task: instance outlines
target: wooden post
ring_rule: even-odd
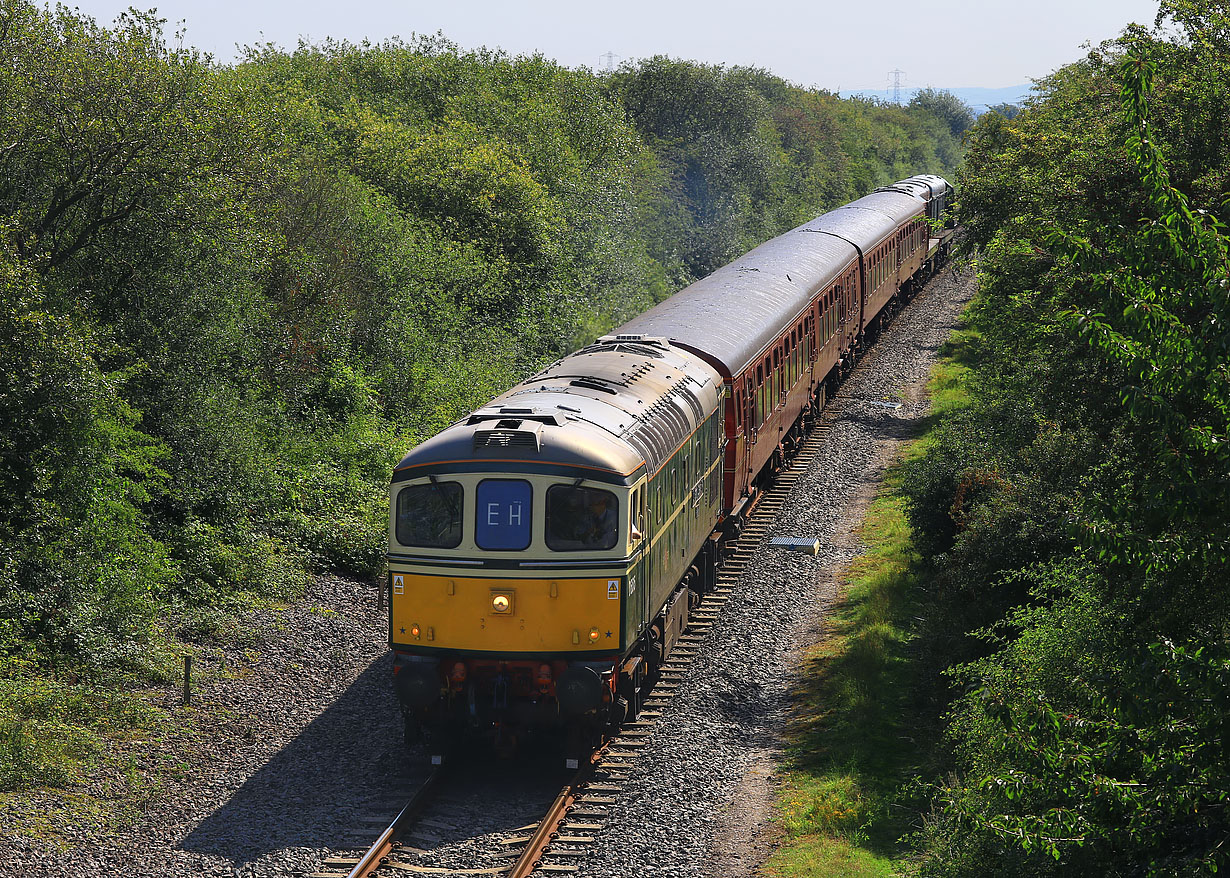
[[[192,655],[184,655],[184,661],[183,684],[183,704],[188,704],[191,696],[191,679]]]

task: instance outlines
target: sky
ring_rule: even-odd
[[[387,0],[145,0],[67,0],[105,26],[127,7],[154,8],[167,22],[168,38],[182,26],[185,43],[209,53],[222,64],[235,60],[238,46],[269,42],[293,49],[302,37],[314,42],[329,37],[357,42],[440,32],[463,48],[498,47],[512,55],[540,53],[570,67],[605,68],[607,52],[615,54],[614,63],[659,55],[708,63],[761,67],[798,85],[841,91],[888,88],[891,71],[900,70],[902,88],[1000,87],[1025,84],[1083,56],[1082,44],[1115,38],[1131,20],[1151,27],[1158,6],[1154,0],[954,0],[938,5],[901,0],[858,2],[826,0],[609,0],[603,4],[585,0]],[[918,19],[928,8],[942,10],[927,21]]]

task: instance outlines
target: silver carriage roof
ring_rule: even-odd
[[[718,367],[726,378],[740,373],[807,307],[816,294],[833,282],[857,257],[856,247],[868,249],[901,223],[926,209],[925,186],[912,183],[908,191],[880,191],[815,219],[760,246],[695,283],[617,329],[616,333],[665,337],[696,352]]]
[[[822,232],[838,237],[852,244],[865,254],[912,217],[924,212],[927,202],[920,196],[891,187],[887,187],[819,217],[804,226],[807,231]]]
[[[394,482],[457,471],[558,472],[572,477],[619,483],[635,482],[643,468],[654,473],[718,405],[721,377],[698,357],[658,339],[607,337],[545,369],[413,449],[395,468]]]

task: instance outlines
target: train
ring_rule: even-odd
[[[480,732],[506,743],[533,729],[561,729],[568,735],[570,764],[595,738],[637,715],[649,686],[678,643],[692,609],[709,589],[759,490],[788,462],[832,391],[895,312],[947,257],[954,232],[946,217],[955,191],[942,176],[919,175],[891,184],[770,240],[578,351],[563,358],[412,449],[395,467],[390,486],[387,604],[395,690],[410,739],[426,739],[434,762],[462,734]]]

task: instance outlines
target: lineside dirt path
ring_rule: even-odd
[[[822,546],[822,562],[814,573],[815,613],[802,623],[798,649],[792,657],[796,675],[807,646],[822,638],[830,608],[841,598],[841,571],[865,549],[856,535],[889,467],[900,457],[905,443],[916,437],[929,410],[925,384],[939,346],[954,328],[958,314],[973,295],[976,283],[972,272],[951,270],[933,280],[923,299],[900,316],[855,375],[843,387],[839,396],[850,397],[836,433],[845,431],[846,443],[870,444],[870,454],[837,498],[837,510],[821,510],[822,520],[799,515],[774,527],[784,535],[829,531],[827,545]],[[777,774],[780,752],[776,746],[754,748],[742,777],[713,834],[705,875],[714,878],[755,878],[780,842],[780,831],[772,820],[777,793]],[[889,400],[902,403],[898,410],[873,403]],[[823,470],[832,463],[825,457],[812,470]],[[823,479],[822,472],[811,472],[807,479]],[[809,492],[809,485],[800,485],[801,493]]]

